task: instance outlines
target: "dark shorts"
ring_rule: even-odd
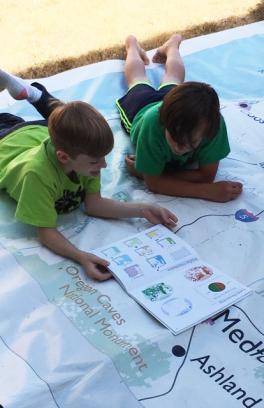
[[[139,83],[132,86],[126,94],[121,98],[116,101],[116,103],[120,116],[122,125],[128,134],[130,133],[132,122],[137,113],[143,108],[148,105],[152,103],[161,101],[165,96],[171,89],[175,88],[176,84],[170,84],[164,85],[157,90],[150,85],[152,84],[143,83]]]
[[[8,113],[0,113],[0,139],[4,138],[6,136],[19,128],[31,125],[40,125],[47,126],[47,121],[45,120],[30,121],[26,121],[22,118]]]

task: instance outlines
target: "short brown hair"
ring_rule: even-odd
[[[193,82],[189,81],[177,86],[170,91],[164,98],[163,102],[160,109],[160,119],[161,123],[168,131],[174,141],[181,145],[192,144],[193,131],[203,124],[205,124],[205,132],[204,136],[210,140],[214,138],[220,126],[220,107],[218,95],[214,89],[209,84],[198,82]]]
[[[63,103],[55,100],[54,102],[51,102],[55,107],[49,117],[48,123],[48,127],[51,139],[56,149],[65,151],[70,157],[74,159],[80,154],[85,154],[94,157],[101,157],[106,155],[112,150],[114,141],[111,129],[107,122],[101,114],[89,104],[81,101],[76,101],[67,103]]]

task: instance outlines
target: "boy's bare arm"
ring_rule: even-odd
[[[172,172],[173,176],[177,178],[182,180],[200,183],[210,183],[214,181],[219,165],[219,161],[217,162],[205,165],[200,165],[199,168],[195,169],[188,169],[180,170],[178,169],[174,171],[172,169]]]
[[[161,194],[183,197],[206,199],[206,200],[220,202],[226,202],[235,199],[242,191],[242,184],[238,182],[226,181],[213,182],[218,168],[219,162],[217,162],[207,165],[201,166],[196,170],[177,170],[164,173],[158,176],[151,176],[144,174],[138,173],[135,168],[135,156],[126,156],[126,163],[128,171],[134,176],[144,179],[145,182],[150,191]]]
[[[133,217],[146,218],[150,222],[154,224],[160,223],[172,228],[176,225],[177,221],[177,217],[171,212],[167,209],[154,204],[146,203],[127,203],[109,199],[102,197],[100,193],[87,194],[85,201],[85,206],[87,214],[98,217],[111,218],[129,218]]]
[[[169,171],[165,174],[171,174],[172,176],[182,180],[190,181],[199,183],[204,182],[204,183],[213,182],[217,172],[219,164],[219,160],[217,162],[205,165],[200,165],[198,169],[189,169],[179,170],[181,169],[174,170],[173,168]],[[135,176],[139,178],[143,178],[143,175],[136,170],[135,165],[135,156],[131,155],[126,157],[126,162],[127,168],[131,175]]]
[[[69,258],[73,260],[82,265],[87,275],[96,280],[103,281],[112,277],[111,272],[107,271],[108,261],[107,261],[92,254],[82,251],[77,248],[69,241],[55,228],[49,228],[39,227],[38,230],[39,239],[41,243],[55,253],[64,257]]]
[[[153,176],[143,175],[145,183],[149,189],[155,193],[181,197],[198,198],[218,202],[226,202],[235,199],[242,191],[242,184],[238,182],[227,181],[209,182],[191,181],[179,178],[176,174],[167,173],[159,176]],[[195,170],[190,170],[190,172],[195,172]],[[188,173],[192,175],[194,173]]]

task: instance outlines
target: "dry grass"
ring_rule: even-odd
[[[148,14],[142,10],[145,20],[138,21],[135,30],[130,30],[129,22],[122,21],[123,32],[115,32],[111,35],[111,24],[104,28],[100,27],[96,29],[96,21],[92,12],[94,6],[98,15],[98,9],[107,16],[109,0],[77,0],[76,7],[80,6],[83,2],[89,5],[91,17],[87,23],[87,35],[93,33],[94,37],[90,38],[89,44],[93,44],[96,50],[90,48],[86,53],[79,53],[83,45],[86,50],[85,44],[81,44],[83,37],[80,37],[80,43],[76,44],[74,37],[72,47],[67,47],[63,41],[63,32],[61,28],[61,36],[52,47],[48,41],[54,42],[54,37],[47,37],[47,31],[39,29],[34,38],[27,36],[25,47],[31,51],[35,41],[39,41],[33,54],[29,53],[27,62],[20,63],[19,58],[16,54],[16,46],[10,47],[12,41],[8,43],[9,51],[15,55],[14,62],[11,60],[10,66],[4,67],[25,78],[32,78],[48,76],[76,67],[108,59],[125,58],[124,48],[121,43],[125,37],[122,33],[132,31],[138,36],[143,46],[147,49],[155,48],[162,44],[175,29],[164,30],[164,27],[181,27],[178,31],[186,38],[190,38],[258,21],[264,20],[264,1],[245,0],[236,4],[242,3],[242,10],[235,4],[237,0],[213,0],[199,0],[199,12],[196,6],[198,1],[189,0],[188,5],[190,6],[188,15],[183,20],[179,10],[175,10],[173,16],[167,15],[166,25],[157,19],[158,23],[154,25],[149,20],[150,28],[146,23],[145,31],[140,31],[140,26],[147,21]],[[40,3],[47,11],[54,4],[62,5],[63,0],[21,0],[26,4]],[[50,51],[49,47],[57,48],[55,57],[51,58],[49,53],[45,54],[40,48],[42,36],[44,36],[44,44],[46,49]],[[133,0],[133,4],[127,12],[138,12],[140,5],[145,3],[149,5],[149,1]],[[111,18],[112,28],[119,24],[121,16],[117,14]],[[10,0],[4,1],[9,7],[9,12],[12,13],[12,8],[17,2]],[[128,4],[127,0],[115,0],[114,9],[118,2],[120,7]],[[168,5],[183,2],[179,0],[166,0]],[[160,6],[161,0],[152,0],[152,10],[155,5]],[[234,17],[234,9],[238,11],[248,11]],[[3,20],[0,14],[0,33],[3,28]],[[226,17],[215,20],[214,15],[221,16],[226,15]],[[228,3],[232,5],[232,9],[225,11]],[[63,1],[68,12],[73,11],[66,7],[68,2]],[[106,36],[99,37],[99,33],[105,32]],[[52,16],[53,20],[53,25],[58,16]],[[96,16],[102,20],[104,14]],[[23,41],[23,36],[20,37],[20,45]],[[221,15],[219,6],[224,10]],[[169,16],[173,21],[169,25]],[[194,21],[198,23],[194,25],[189,25]],[[63,19],[72,17],[64,15]],[[176,15],[179,21],[174,21]],[[190,10],[194,11],[190,16]],[[91,38],[97,39],[98,41],[92,40]],[[112,46],[108,44],[117,44]]]

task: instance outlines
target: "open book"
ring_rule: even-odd
[[[132,297],[151,314],[175,334],[187,329],[207,319],[240,300],[251,293],[251,290],[222,272],[202,261],[194,250],[184,241],[162,225],[157,225],[120,241],[93,251],[97,255],[110,261],[109,269],[131,297]]]

